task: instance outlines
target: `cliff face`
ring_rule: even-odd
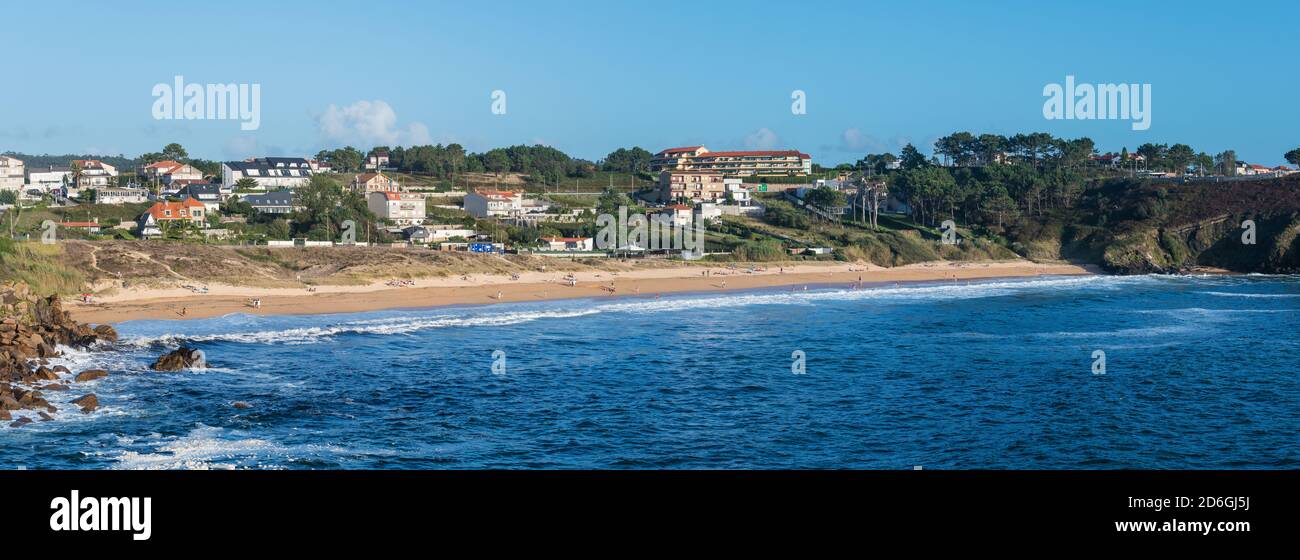
[[[1038,224],[1021,232],[1060,231],[1053,242],[1059,245],[1062,256],[1096,263],[1115,273],[1128,274],[1185,272],[1196,267],[1215,267],[1237,272],[1300,273],[1300,174],[1284,178],[1254,181],[1169,183],[1122,180],[1105,181],[1086,190],[1071,212],[1046,219],[1059,222],[1054,229]],[[1020,242],[1043,244],[1045,240],[1030,238]]]

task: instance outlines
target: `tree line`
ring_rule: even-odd
[[[320,161],[328,162],[336,172],[356,172],[362,170],[368,155],[387,152],[389,159],[388,167],[401,172],[424,175],[439,179],[449,179],[460,173],[521,173],[542,182],[555,182],[568,177],[588,177],[599,171],[638,173],[648,172],[652,153],[639,147],[617,149],[599,162],[572,157],[557,148],[541,145],[520,145],[493,149],[480,153],[470,153],[459,143],[402,147],[376,146],[365,154],[352,146],[331,150],[322,150],[316,156]]]

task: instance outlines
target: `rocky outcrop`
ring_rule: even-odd
[[[80,373],[75,377],[75,381],[79,383],[97,379],[108,376],[108,372],[104,370],[93,369],[91,370],[87,370]]]
[[[177,371],[194,367],[203,367],[205,366],[203,353],[199,350],[183,347],[159,357],[150,367],[154,370],[159,371]]]
[[[47,359],[59,356],[58,347],[87,348],[102,340],[110,342],[117,340],[116,330],[106,324],[95,327],[73,321],[57,296],[44,297],[34,293],[25,284],[8,282],[0,286],[0,412],[0,419],[9,420],[14,411],[33,410],[43,421],[58,411],[43,398],[43,391],[67,390],[66,386],[60,383],[60,374],[71,374],[65,366],[48,366]],[[86,370],[76,377],[76,381],[82,382],[108,375],[104,370]],[[33,421],[24,415],[9,425],[17,427]],[[96,400],[90,411],[99,406]]]
[[[82,412],[88,414],[99,407],[99,402],[95,394],[89,394],[70,401],[71,403],[81,408]]]

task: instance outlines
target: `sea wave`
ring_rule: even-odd
[[[772,290],[732,293],[716,293],[654,298],[643,294],[637,299],[623,299],[602,303],[598,300],[565,301],[523,304],[531,307],[500,312],[497,307],[449,310],[445,309],[392,312],[384,317],[346,320],[326,325],[290,326],[252,330],[219,331],[250,326],[249,316],[221,318],[226,323],[210,323],[220,332],[127,336],[122,343],[136,347],[169,346],[189,343],[226,342],[253,344],[311,344],[323,342],[339,335],[397,335],[432,329],[511,325],[541,320],[571,318],[606,313],[642,314],[667,312],[688,307],[694,309],[716,309],[764,305],[808,305],[823,301],[879,300],[908,302],[995,297],[1024,293],[1078,289],[1118,289],[1151,281],[1149,277],[1079,276],[955,283],[903,284],[856,289],[793,286],[790,292]],[[564,306],[560,309],[536,309],[537,305]],[[322,320],[318,317],[291,319],[298,321]]]
[[[264,469],[282,468],[286,462],[313,458],[322,454],[335,454],[344,450],[332,445],[314,445],[290,446],[251,436],[242,431],[199,424],[185,436],[160,436],[155,433],[142,442],[132,439],[130,448],[107,453],[116,461],[115,468],[134,470],[208,470],[217,469],[228,470],[249,468]]]
[[[1300,294],[1279,294],[1257,293],[1244,293],[1230,292],[1208,291],[1202,291],[1197,293],[1222,297],[1258,298],[1272,299],[1283,298],[1300,298]]]

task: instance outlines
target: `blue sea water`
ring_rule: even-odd
[[[238,314],[206,320],[124,322],[123,340],[107,352],[71,353],[61,361],[75,370],[107,366],[112,375],[50,398],[61,410],[56,420],[0,431],[0,464],[5,468],[270,468],[305,469],[586,468],[866,468],[871,469],[1300,468],[1300,276],[1095,276],[871,286],[861,290],[832,286],[650,298],[628,297],[309,316],[261,317]],[[184,343],[205,350],[212,368],[162,374],[146,369],[155,357]],[[65,403],[88,390],[98,394],[103,409],[87,416]],[[1105,374],[1093,372],[1098,349],[1105,354]]]

